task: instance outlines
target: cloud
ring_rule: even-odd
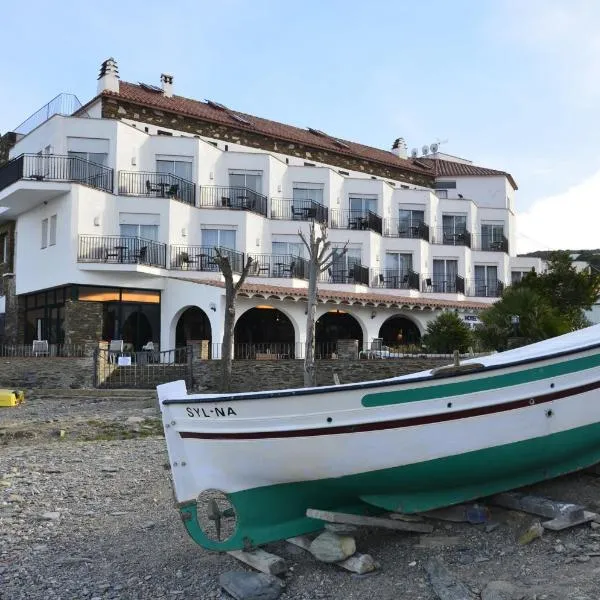
[[[559,194],[540,199],[534,202],[528,210],[517,215],[517,253],[524,253],[536,250],[561,249],[590,249],[600,247],[600,237],[598,231],[600,220],[600,170],[588,178]]]

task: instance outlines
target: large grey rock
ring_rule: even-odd
[[[236,600],[276,600],[282,594],[283,586],[276,577],[262,573],[257,573],[241,571],[229,571],[220,575],[219,582],[221,587]]]
[[[309,551],[319,560],[323,562],[330,563],[338,562],[346,559],[355,553],[356,547],[354,538],[347,536],[341,536],[329,531],[326,531],[321,534],[310,544]]]
[[[514,585],[506,581],[492,581],[484,588],[481,594],[481,600],[519,600],[522,596]]]

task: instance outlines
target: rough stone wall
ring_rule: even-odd
[[[40,388],[52,389],[67,388],[91,388],[93,384],[93,359],[90,355],[83,358],[39,357],[17,358],[0,358],[0,387],[5,388],[25,389]]]
[[[5,297],[5,325],[3,343],[7,344],[16,345],[23,343],[25,322],[24,321],[24,315],[19,298],[15,295],[16,284],[14,275],[4,275],[2,278],[2,293]]]
[[[102,338],[102,331],[103,306],[101,302],[88,302],[71,300],[67,300],[65,304],[65,316],[64,320],[65,344],[82,344],[88,342],[96,342]]]
[[[15,239],[15,231],[16,221],[7,221],[7,222],[0,224],[0,241],[5,234],[8,240],[7,249],[7,256],[5,257],[5,261],[0,263],[0,275],[3,275],[7,273],[13,273],[14,263]]]
[[[333,373],[338,375],[341,384],[381,379],[431,369],[452,362],[447,358],[398,358],[400,359],[370,360],[320,360],[316,362],[317,378],[318,385],[330,385],[334,383]],[[236,392],[303,387],[303,360],[259,361],[241,360],[234,361],[233,372],[232,391]],[[220,392],[221,376],[221,364],[217,359],[207,361],[194,361],[193,368],[194,387],[207,392]]]
[[[1,136],[0,137],[0,165],[1,165],[8,161],[9,153],[10,149],[14,146],[17,140],[17,134],[13,132],[8,132]]]
[[[229,126],[207,122],[194,118],[138,105],[111,97],[102,100],[102,118],[130,119],[154,125],[212,138],[296,157],[308,160],[332,165],[345,169],[363,172],[382,177],[430,187],[433,185],[434,177],[350,156],[336,152],[284,141],[253,132],[239,129],[234,126]]]

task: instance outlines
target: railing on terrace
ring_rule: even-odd
[[[436,244],[456,246],[462,246],[471,247],[471,233],[467,230],[452,230],[442,227],[432,228],[432,243]]]
[[[27,180],[61,182],[75,182],[111,193],[113,192],[113,169],[77,157],[53,155],[23,154],[10,161],[0,168],[0,191],[19,180]]]
[[[394,237],[410,239],[420,239],[429,242],[430,236],[430,229],[428,225],[424,223],[420,223],[410,226],[405,223],[407,222],[397,219],[384,219],[384,224],[383,235],[386,237]]]
[[[89,263],[130,264],[139,264],[162,267],[166,267],[166,244],[138,237],[128,236],[109,236],[79,235],[78,262]]]
[[[118,189],[120,195],[125,195],[168,198],[180,201],[190,205],[195,205],[195,184],[191,182],[172,174],[167,173],[149,172],[139,172],[119,171],[119,184]]]
[[[421,281],[421,291],[428,293],[465,293],[465,279],[462,277],[457,275],[453,277],[444,277],[428,274],[423,274]]]
[[[90,349],[84,345],[80,344],[72,344],[54,343],[50,342],[48,345],[48,352],[41,351],[38,345],[34,350],[33,343],[21,345],[0,344],[0,357],[64,357],[79,358],[87,356]]]
[[[200,191],[199,206],[206,208],[227,208],[239,210],[245,210],[259,214],[266,217],[268,213],[268,197],[246,187],[203,186],[201,186]]]
[[[338,229],[365,230],[370,230],[382,234],[383,229],[381,217],[372,211],[347,210],[331,209],[331,227]]]
[[[471,234],[471,249],[478,250],[509,253],[508,239],[504,235],[500,236],[485,235],[483,234]]]
[[[467,279],[465,282],[465,295],[475,297],[500,297],[504,290],[504,283],[501,281],[488,281],[477,279]]]
[[[208,272],[219,272],[220,270],[215,260],[217,256],[216,248],[213,246],[193,246],[171,245],[170,254],[170,269],[177,270],[190,270]],[[244,253],[225,247],[219,247],[220,253],[229,258],[230,264],[234,273],[241,273],[244,266]]]
[[[307,260],[301,257],[288,254],[283,255],[273,254],[252,254],[253,262],[248,275],[252,277],[291,278],[308,279],[309,273],[309,265]]]
[[[328,223],[329,209],[316,201],[304,199],[276,198],[271,198],[271,218],[278,220],[290,220],[309,221],[313,220]]]
[[[45,105],[34,113],[18,126],[14,130],[14,132],[22,135],[26,135],[34,129],[55,115],[71,115],[82,107],[82,105],[77,96],[67,93],[61,93],[51,100]],[[88,117],[87,112],[79,115],[83,117]]]
[[[385,269],[383,270],[374,270],[371,286],[374,287],[392,289],[411,289],[419,291],[420,287],[420,274],[411,270],[404,271],[400,271],[396,269]]]
[[[338,265],[334,264],[325,271],[320,274],[319,281],[326,283],[355,284],[359,284],[369,286],[370,282],[369,273],[369,268],[359,263],[351,263],[347,265],[343,264]]]

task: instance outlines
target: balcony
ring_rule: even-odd
[[[472,234],[467,230],[453,230],[441,227],[437,228],[432,228],[433,235],[432,239],[432,243],[435,244],[455,246],[463,246],[471,248],[472,240],[471,242]]]
[[[243,210],[255,213],[266,217],[268,213],[268,197],[246,187],[200,186],[200,193],[199,206],[203,208],[227,208],[237,210]]]
[[[138,237],[118,236],[79,235],[78,263],[96,263],[124,265],[142,265],[166,268],[166,244]]]
[[[420,287],[420,274],[411,270],[405,271],[400,271],[396,269],[385,269],[378,271],[374,271],[372,286],[374,287],[392,289],[410,289],[419,291]]]
[[[359,263],[339,264],[334,264],[319,276],[319,281],[324,283],[355,284],[369,286],[369,268]]]
[[[274,278],[295,278],[307,280],[309,275],[309,268],[308,261],[301,257],[287,254],[283,255],[269,254],[252,254],[253,262],[249,275],[253,277]]]
[[[496,235],[472,234],[472,249],[477,250],[509,253],[509,246],[507,238],[503,235],[500,236]]]
[[[317,202],[312,200],[283,198],[271,198],[271,218],[278,220],[290,220],[307,221],[328,222],[329,211],[328,208]]]
[[[472,297],[483,297],[494,298],[501,297],[504,290],[504,283],[501,281],[489,281],[477,279],[465,280],[465,295]]]
[[[423,274],[421,282],[421,291],[425,293],[465,293],[465,280],[462,276],[446,277],[429,274]]]
[[[424,223],[419,223],[409,226],[405,221],[401,221],[398,219],[384,219],[384,231],[383,235],[386,237],[390,237],[410,239],[418,239],[429,242],[430,236],[430,229],[428,225]]]
[[[108,192],[113,193],[113,169],[77,157],[53,155],[23,154],[10,161],[0,168],[0,191],[20,180],[27,180],[39,182],[56,182],[77,183]]]
[[[220,270],[215,260],[217,256],[216,248],[213,246],[188,246],[172,245],[170,251],[170,269],[184,271],[186,270],[208,272],[219,272]],[[230,262],[233,273],[241,273],[244,266],[244,254],[235,250],[224,247],[218,247],[221,254],[228,257]]]
[[[180,201],[190,205],[195,205],[195,184],[172,174],[152,172],[137,172],[119,171],[119,195],[168,198]]]
[[[372,211],[342,210],[337,209],[331,211],[331,227],[336,229],[369,230],[375,232],[381,235],[383,230],[382,225],[382,218]]]

